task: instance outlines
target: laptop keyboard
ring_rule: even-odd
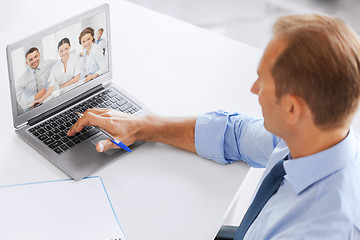
[[[60,154],[70,149],[83,141],[101,131],[91,126],[87,126],[73,136],[67,136],[67,132],[78,119],[76,112],[82,113],[91,108],[103,108],[114,109],[129,114],[133,114],[139,111],[139,108],[119,94],[113,89],[108,89],[81,103],[64,112],[28,129],[30,133],[41,141],[56,153]]]

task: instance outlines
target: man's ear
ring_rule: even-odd
[[[26,61],[26,65],[29,65],[28,62],[29,61]]]
[[[287,94],[283,96],[281,100],[284,113],[284,114],[287,119],[289,124],[294,124],[298,122],[301,118],[304,112],[304,108],[303,104],[304,104],[303,100],[297,96],[293,94]]]

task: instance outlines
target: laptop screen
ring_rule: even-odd
[[[27,42],[22,46],[17,47],[10,52],[11,63],[11,67],[15,90],[18,116],[32,111],[41,106],[49,104],[55,99],[64,94],[83,85],[85,85],[94,80],[98,77],[109,72],[109,55],[107,50],[108,40],[107,12],[104,11],[64,27],[58,26],[55,31],[46,34],[40,35],[31,42]]]

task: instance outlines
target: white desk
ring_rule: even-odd
[[[256,67],[262,51],[126,2],[110,0],[114,74],[116,82],[152,108],[156,112],[166,115],[194,115],[221,108],[233,111],[243,111],[256,116],[262,116],[257,101],[257,97],[250,94],[250,87],[256,76]],[[223,166],[184,151],[160,144],[147,144],[94,174],[102,177],[116,213],[128,240],[158,239],[200,239],[209,240],[215,236],[240,191],[240,186],[249,168],[244,164],[239,163],[227,166]],[[0,136],[1,151],[0,166],[0,185],[5,185],[47,180],[68,179],[66,175],[16,135],[13,129],[10,102],[5,49],[6,45],[42,29],[50,25],[98,5],[97,0],[77,1],[64,0],[59,3],[43,0],[15,1],[6,2],[0,17],[1,26],[0,39],[0,72],[2,81],[0,81],[1,125],[5,127]]]

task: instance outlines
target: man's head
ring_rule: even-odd
[[[103,28],[99,28],[101,29],[98,29],[96,37],[96,40],[99,40],[101,37],[104,31]]]
[[[313,122],[319,129],[326,130],[349,126],[359,104],[360,98],[360,42],[356,34],[341,20],[326,16],[312,15],[293,15],[280,18],[275,24],[273,30],[274,35],[265,52],[259,67],[260,74],[268,74],[272,82],[277,103],[281,104],[284,97],[288,98],[287,104],[295,102],[306,104],[311,113]],[[261,104],[259,89],[261,80],[261,75],[253,87],[252,91],[259,95],[259,100]],[[264,107],[264,100],[262,105],[264,113]],[[267,120],[264,114],[265,124]],[[289,109],[294,106],[290,104]]]
[[[35,47],[33,47],[29,49],[25,54],[26,63],[30,68],[35,69],[37,68],[40,62],[40,55],[39,50]]]

